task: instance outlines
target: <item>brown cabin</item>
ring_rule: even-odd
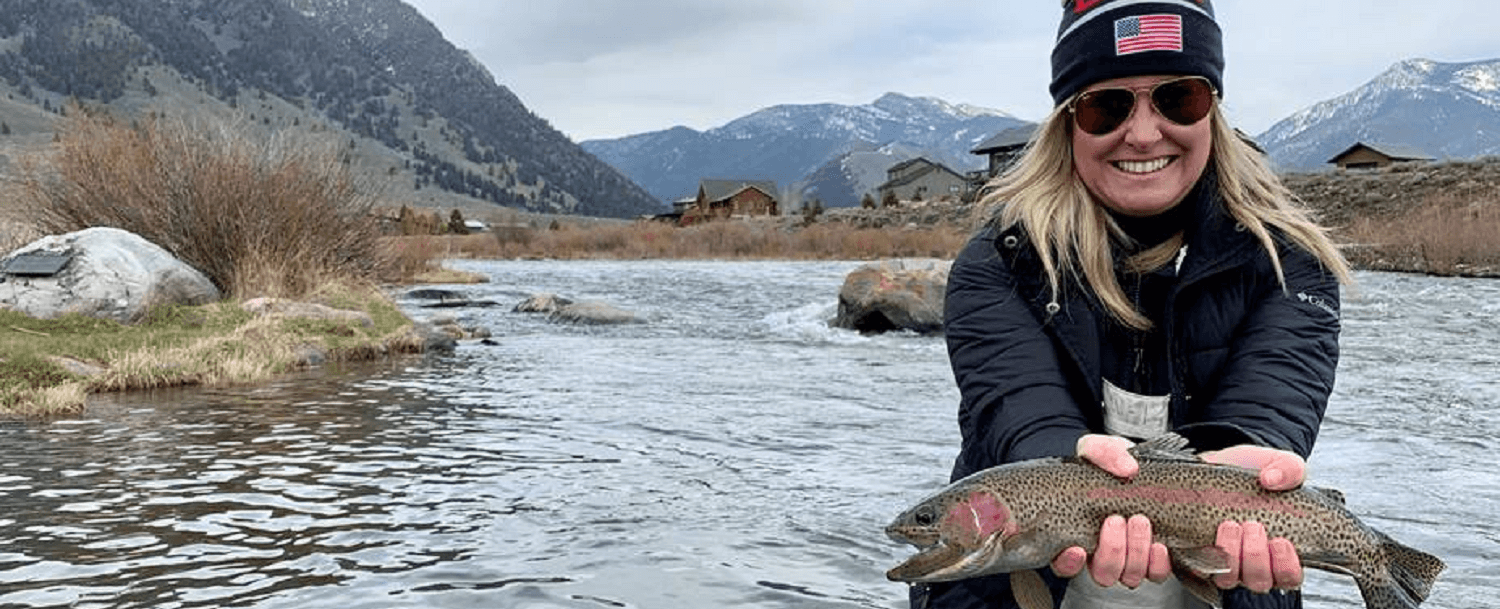
[[[687,225],[711,220],[753,216],[779,216],[778,188],[773,180],[745,180],[705,179],[700,181],[698,192],[693,202],[683,213],[681,223]]]
[[[1373,169],[1388,166],[1394,163],[1407,162],[1432,162],[1435,158],[1411,147],[1395,145],[1358,142],[1326,162],[1335,164],[1341,169]]]

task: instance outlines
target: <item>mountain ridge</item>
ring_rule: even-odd
[[[851,206],[884,179],[872,182],[866,170],[854,170],[836,177],[827,167],[852,154],[856,156],[883,148],[917,151],[960,172],[979,167],[984,161],[968,151],[998,131],[1025,123],[1000,110],[890,92],[867,104],[782,104],[764,108],[702,132],[683,126],[616,138],[583,141],[582,147],[633,178],[655,196],[666,202],[693,193],[702,178],[769,179],[777,181],[789,209],[813,197],[830,206]],[[813,174],[822,174],[819,188],[809,192]],[[893,163],[908,159],[892,155]]]
[[[128,111],[190,112],[195,109],[152,107],[151,100],[165,85],[197,89],[215,104],[210,114],[255,114],[264,125],[328,125],[335,135],[349,138],[364,161],[402,182],[402,193],[445,193],[444,200],[457,198],[537,212],[623,217],[661,211],[661,204],[618,171],[595,158],[535,114],[466,51],[455,48],[429,20],[401,0],[109,0],[12,0],[12,9],[0,13],[0,77],[13,94],[56,112],[68,98]],[[151,77],[157,67],[181,76]]]
[[[1276,123],[1255,139],[1267,150],[1278,169],[1289,171],[1312,171],[1326,168],[1329,159],[1356,142],[1398,145],[1422,151],[1438,159],[1458,159],[1500,154],[1500,59],[1447,63],[1418,58],[1401,61],[1352,91],[1305,108]]]

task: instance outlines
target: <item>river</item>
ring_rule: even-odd
[[[848,262],[627,262],[459,261],[453,265],[490,275],[491,284],[455,288],[508,305],[540,291],[605,302],[638,313],[643,323],[606,327],[569,326],[501,307],[458,310],[464,319],[492,330],[495,344],[464,342],[455,353],[311,372],[248,388],[175,390],[98,396],[82,416],[54,421],[0,421],[0,607],[196,607],[809,608],[904,607],[905,587],[885,581],[882,573],[912,551],[886,540],[880,530],[894,514],[943,483],[957,446],[956,397],[941,338],[893,335],[867,337],[827,327]],[[1364,273],[1358,297],[1346,298],[1341,374],[1311,466],[1313,483],[1342,489],[1355,513],[1399,540],[1440,555],[1450,565],[1425,608],[1499,607],[1500,477],[1495,467],[1500,399],[1500,282]],[[1361,607],[1352,579],[1311,570],[1306,588],[1309,607]]]

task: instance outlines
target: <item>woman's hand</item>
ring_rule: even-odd
[[[1072,577],[1081,572],[1086,563],[1094,580],[1103,587],[1119,582],[1133,589],[1144,580],[1162,582],[1170,575],[1171,565],[1165,545],[1152,542],[1151,524],[1145,516],[1135,515],[1128,519],[1118,516],[1107,518],[1101,529],[1099,543],[1091,559],[1082,547],[1068,547],[1053,560],[1052,569],[1061,577]],[[1273,588],[1294,589],[1302,584],[1302,568],[1294,546],[1284,538],[1267,539],[1265,528],[1259,523],[1225,521],[1217,530],[1216,544],[1229,553],[1230,573],[1214,576],[1215,584],[1225,589],[1241,585],[1255,592],[1266,592]],[[1302,485],[1306,474],[1306,461],[1294,453],[1259,446],[1243,445],[1201,454],[1205,461],[1258,470],[1261,485],[1268,490],[1289,490]],[[1121,437],[1092,434],[1081,437],[1077,445],[1078,456],[1121,478],[1134,477],[1140,466],[1128,451],[1133,443]]]
[[[1304,574],[1294,544],[1283,538],[1268,539],[1264,526],[1257,522],[1238,522],[1226,521],[1218,527],[1216,544],[1229,554],[1231,572],[1214,577],[1215,584],[1226,590],[1241,584],[1255,592],[1267,592],[1272,589],[1295,589],[1301,586]],[[1259,471],[1259,481],[1266,490],[1280,491],[1298,488],[1306,479],[1306,463],[1298,454],[1254,445],[1240,445],[1217,451],[1202,453],[1201,457],[1208,462],[1242,467]]]
[[[1134,515],[1127,519],[1121,516],[1110,516],[1101,527],[1099,543],[1091,559],[1085,549],[1076,546],[1066,549],[1055,558],[1052,564],[1054,572],[1063,577],[1073,577],[1079,574],[1087,562],[1091,576],[1101,587],[1120,583],[1133,589],[1146,580],[1161,583],[1172,573],[1166,546],[1153,542],[1151,523],[1144,515]],[[1079,438],[1076,450],[1078,456],[1121,478],[1132,478],[1139,470],[1139,464],[1128,451],[1134,443],[1122,437],[1093,434]]]

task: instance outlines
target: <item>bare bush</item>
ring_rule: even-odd
[[[109,226],[131,231],[164,248],[202,272],[227,293],[237,296],[298,296],[328,281],[371,278],[377,270],[377,226],[369,213],[377,195],[371,184],[361,183],[336,144],[282,132],[261,139],[231,124],[207,121],[195,123],[147,118],[129,125],[107,115],[76,109],[60,130],[56,151],[27,169],[20,189],[38,227],[47,232],[68,232],[96,226]]]

